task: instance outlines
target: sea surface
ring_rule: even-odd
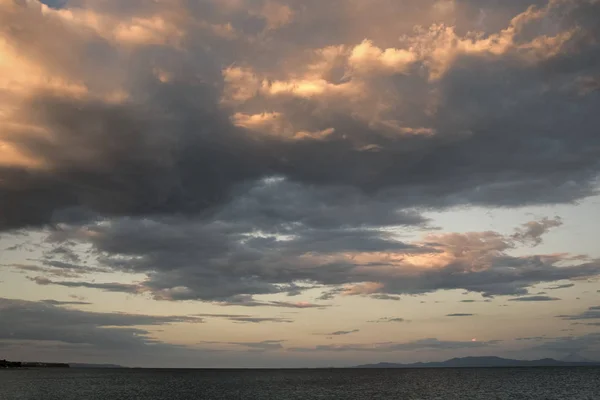
[[[321,370],[171,370],[149,369],[58,369],[0,370],[0,400],[117,400],[134,399],[138,400],[223,399],[305,400],[316,399],[366,400],[377,399],[461,399],[537,399],[600,400],[600,368],[496,368],[492,369],[343,369]]]

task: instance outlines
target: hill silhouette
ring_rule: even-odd
[[[591,361],[587,362],[569,361],[570,360],[561,361],[550,358],[546,358],[537,360],[521,360],[509,359],[492,356],[484,356],[482,357],[470,357],[454,358],[440,362],[422,362],[405,364],[384,362],[373,364],[365,364],[352,367],[353,368],[462,368],[460,367],[468,368],[511,367],[562,367],[585,366],[600,366],[600,362]]]

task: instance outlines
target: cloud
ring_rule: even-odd
[[[403,319],[405,318],[394,317],[383,317],[376,320],[369,321],[367,322],[378,323],[394,323],[411,322],[408,320]]]
[[[396,296],[384,294],[373,294],[375,295],[371,295],[370,298],[378,300],[385,300],[400,301],[401,299],[401,297],[400,296]]]
[[[68,0],[44,0],[39,2],[53,8],[60,8],[66,5],[66,4]]]
[[[284,323],[292,323],[293,321],[288,319],[282,318],[271,318],[249,317],[240,317],[238,318],[231,318],[230,320],[235,321],[233,322],[248,323],[261,323],[265,322]]]
[[[546,290],[556,290],[560,289],[569,288],[575,286],[575,284],[574,283],[570,283],[568,284],[563,284],[550,287],[547,287]]]
[[[313,347],[298,347],[288,348],[288,351],[297,352],[385,352],[410,351],[427,349],[442,350],[451,350],[473,348],[487,347],[492,346],[498,343],[497,341],[490,341],[486,342],[472,341],[465,342],[455,341],[442,341],[432,338],[430,339],[423,339],[410,342],[400,343],[355,344],[333,345],[320,345]]]
[[[288,318],[276,317],[255,317],[250,315],[238,314],[195,314],[195,316],[203,318],[215,318],[226,319],[233,322],[242,323],[255,323],[255,324],[267,322],[280,323],[291,323],[294,321]]]
[[[541,220],[528,222],[516,230],[515,234],[513,234],[513,239],[517,241],[530,244],[534,246],[542,243],[542,236],[547,233],[550,229],[561,226],[563,224],[561,219],[558,216],[553,219],[545,218]]]
[[[42,256],[6,267],[47,288],[96,290],[147,296],[164,301],[201,301],[225,307],[265,307],[316,312],[338,296],[364,296],[365,300],[399,301],[403,296],[454,290],[517,298],[513,301],[542,301],[534,287],[567,288],[563,281],[599,276],[600,260],[573,254],[544,254],[539,244],[563,223],[558,216],[529,221],[510,232],[434,232],[426,213],[476,206],[504,208],[574,203],[597,193],[600,164],[598,69],[600,58],[600,3],[590,0],[471,1],[406,0],[398,3],[385,0],[273,0],[124,2],[120,1],[47,0],[43,2],[0,0],[0,232],[9,236],[26,231],[41,242],[14,248],[18,252],[34,248]],[[134,338],[135,325],[115,329],[88,323],[85,332],[88,341],[111,340],[138,344],[153,340],[147,331]],[[224,313],[220,318],[230,322],[261,323],[289,322],[284,318]],[[65,318],[81,300],[39,303]],[[103,273],[122,275],[118,282]]]
[[[34,262],[38,261],[42,265],[28,264],[16,264],[4,265],[4,266],[20,272],[36,272],[45,274],[47,276],[66,278],[78,278],[90,273],[103,273],[110,272],[110,270],[105,268],[100,268],[87,265],[82,265],[70,263],[55,259],[45,259],[43,260],[30,260]],[[55,257],[50,249],[48,253],[48,257]]]
[[[271,197],[261,198],[264,189],[272,193],[279,186],[290,188],[285,180],[273,178],[262,182],[243,197],[244,207],[225,207],[207,219],[185,219],[169,217],[145,219],[128,217],[82,224],[63,225],[47,234],[46,243],[63,246],[65,242],[88,249],[93,256],[88,262],[101,270],[134,272],[148,276],[143,282],[117,284],[58,280],[41,277],[31,278],[38,283],[47,285],[56,284],[68,287],[85,287],[130,293],[149,293],[157,300],[202,300],[225,306],[308,308],[324,308],[329,304],[261,299],[257,296],[285,293],[298,295],[309,289],[323,288],[323,300],[338,295],[369,295],[377,299],[398,300],[400,294],[416,294],[448,289],[462,289],[487,295],[527,295],[527,288],[539,283],[592,276],[600,272],[600,262],[566,254],[512,256],[507,253],[519,245],[510,237],[494,232],[427,234],[421,241],[401,242],[385,227],[365,226],[361,219],[355,223],[341,217],[299,220],[298,216],[309,216],[301,206],[277,213],[277,206],[260,207],[267,204]],[[284,195],[272,205],[290,203]],[[48,265],[53,262],[54,254],[47,254],[44,262]]]
[[[476,314],[460,313],[455,313],[446,315],[448,317],[466,317],[473,316]]]
[[[284,308],[307,309],[313,309],[311,308],[322,309],[330,306],[326,304],[318,304],[307,302],[297,302],[275,301],[263,301],[255,300],[251,295],[239,294],[222,301],[215,302],[215,304],[222,306],[232,306],[255,307],[267,307]]]
[[[201,343],[216,344],[245,348],[251,351],[265,352],[266,351],[275,351],[283,349],[284,340],[264,340],[266,341],[252,342],[203,342]]]
[[[141,289],[138,285],[118,283],[98,283],[92,282],[70,281],[55,281],[42,277],[35,277],[35,278],[30,279],[39,285],[55,285],[73,288],[85,288],[98,289],[109,292],[121,292],[135,294],[140,293]]]
[[[4,323],[0,326],[0,340],[7,341],[15,341],[58,342],[73,345],[87,345],[102,349],[132,349],[149,346],[169,346],[154,338],[150,332],[139,326],[158,326],[177,323],[199,323],[204,322],[200,318],[184,316],[156,316],[136,314],[91,312],[62,307],[66,303],[51,301],[35,302],[7,299],[0,299],[0,317]]]
[[[587,352],[598,349],[600,345],[600,334],[596,333],[591,333],[583,336],[570,336],[559,338],[545,342],[542,344],[533,348],[536,350],[549,351],[557,353],[565,353],[570,354],[577,353],[581,353],[585,354]]]
[[[579,320],[596,319],[600,319],[600,306],[592,306],[594,307],[590,307],[585,311],[579,314],[571,315],[559,315],[558,317],[563,319],[570,320]]]
[[[360,331],[359,329],[353,329],[355,330],[343,331],[337,331],[330,333],[323,334],[326,336],[342,336],[351,334],[356,333]]]
[[[520,297],[509,299],[509,301],[528,302],[538,302],[553,301],[557,301],[562,299],[560,299],[555,297],[543,296],[528,296],[524,297]]]
[[[468,303],[485,302],[492,302],[492,300],[491,299],[479,300],[467,299],[469,300],[462,300],[459,302],[464,303]]]
[[[509,207],[570,203],[596,193],[600,169],[596,85],[600,33],[592,17],[600,15],[597,1],[540,1],[537,7],[466,2],[410,1],[306,1],[301,6],[290,1],[180,2],[170,0],[130,6],[111,0],[103,2],[68,2],[47,7],[35,2],[0,2],[0,110],[0,231],[27,229],[43,234],[50,246],[34,283],[153,295],[155,299],[171,301],[200,300],[222,305],[321,308],[319,304],[265,300],[258,296],[303,292],[297,287],[322,287],[326,296],[341,287],[340,295],[366,295],[395,301],[401,295],[460,289],[490,295],[525,295],[532,285],[599,275],[600,262],[561,254],[513,255],[518,246],[540,244],[544,234],[561,225],[560,218],[529,221],[507,236],[496,232],[442,233],[407,243],[398,237],[400,228],[429,228],[425,210],[446,210],[459,206]],[[77,276],[82,270],[137,273],[145,277],[140,283],[97,283]],[[71,247],[85,248],[87,264],[79,261]],[[476,18],[484,7],[485,19]]]
[[[250,317],[250,315],[240,314],[218,314],[205,313],[201,314],[193,314],[196,316],[204,318],[227,318],[225,319],[232,318],[241,318]]]
[[[117,2],[64,4],[57,10],[32,2],[3,2],[0,11],[3,42],[3,75],[12,79],[2,102],[11,106],[3,117],[2,197],[3,229],[50,223],[66,208],[79,208],[105,216],[196,213],[228,203],[237,184],[275,174],[308,185],[345,185],[371,193],[395,189],[404,205],[444,207],[460,204],[513,205],[569,202],[592,194],[597,173],[594,130],[596,98],[581,87],[589,88],[593,80],[596,28],[588,19],[599,11],[596,2],[551,1],[537,8],[493,6],[493,12],[515,14],[496,19],[505,25],[481,35],[465,33],[478,28],[467,15],[482,8],[471,4],[441,8],[438,1],[404,2],[401,7],[382,0],[366,8],[364,1],[333,2],[324,9],[321,2],[310,1],[301,7],[286,1],[241,1],[235,6],[208,1],[192,5],[169,1],[136,7],[121,7]],[[247,122],[260,115],[274,115],[295,133],[304,132],[303,140],[288,141],[286,135],[265,135],[271,128]],[[522,238],[536,244],[535,226],[523,227]],[[552,123],[542,117],[550,104],[555,110]],[[559,134],[567,128],[574,133],[574,141]],[[384,32],[375,28],[381,24],[394,27]],[[532,94],[544,91],[545,101]],[[14,26],[28,27],[19,35]],[[44,192],[44,202],[35,200]],[[402,93],[411,92],[410,102]]]
[[[57,306],[66,305],[88,305],[93,304],[93,303],[82,301],[61,301],[49,299],[47,300],[41,300],[40,302],[45,304]]]

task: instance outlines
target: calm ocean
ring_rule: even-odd
[[[396,400],[409,399],[561,399],[576,400],[581,399],[600,400],[600,368],[509,368],[505,369],[447,369],[369,370],[338,369],[334,370],[160,370],[154,369],[88,370],[82,369],[0,370],[0,400],[107,400],[134,399],[138,400],[223,399],[272,399],[276,400],[337,399],[349,400],[392,399]]]

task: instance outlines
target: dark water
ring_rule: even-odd
[[[507,369],[339,370],[74,370],[0,370],[0,400],[80,400],[109,400],[132,399],[147,400],[170,399],[274,399],[278,400],[311,399],[461,399],[567,399],[571,400],[586,399],[600,400],[600,368],[511,368]]]

